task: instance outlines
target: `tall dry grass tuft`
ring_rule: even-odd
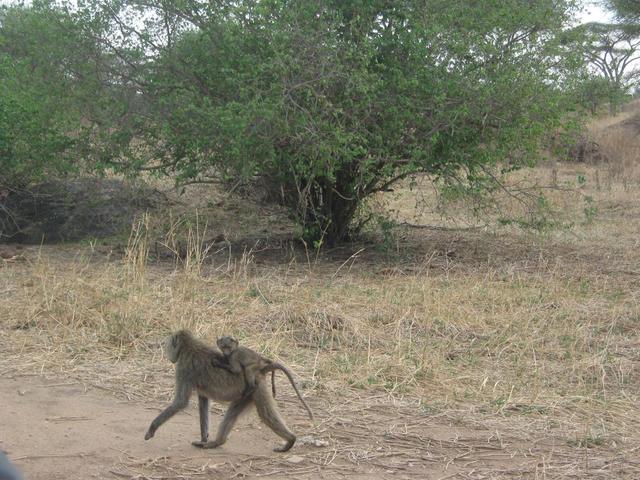
[[[207,224],[201,227],[200,223],[200,219],[196,210],[196,220],[194,226],[190,225],[188,226],[186,242],[186,252],[183,269],[185,274],[200,277],[203,265],[213,244],[206,245],[207,233]]]
[[[193,221],[185,216],[174,217],[172,211],[169,216],[169,224],[166,233],[162,234],[163,240],[161,244],[172,253],[174,262],[176,268],[181,270],[184,275],[197,278],[201,275],[203,266],[208,259],[213,243],[207,241],[208,235],[208,225],[206,220],[203,225],[197,208],[195,214]]]
[[[149,214],[145,213],[142,217],[134,221],[128,240],[127,246],[125,250],[125,256],[124,260],[126,267],[127,276],[132,280],[141,286],[144,281],[149,252]]]

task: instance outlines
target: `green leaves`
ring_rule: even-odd
[[[30,83],[24,65],[15,61],[4,53],[0,52],[0,183],[18,186],[27,184],[31,179],[39,177],[48,171],[64,171],[69,169],[70,165],[62,155],[73,145],[74,140],[67,135],[63,126],[67,125],[65,112],[57,111],[48,96],[36,85]]]
[[[287,0],[212,2],[189,0],[142,2],[135,0],[85,0],[73,14],[46,6],[31,13],[55,12],[56,22],[45,22],[40,28],[51,37],[43,55],[28,48],[28,33],[22,37],[26,58],[39,60],[52,83],[49,93],[53,112],[67,112],[53,122],[61,134],[86,146],[84,156],[93,168],[111,166],[131,172],[144,168],[172,175],[178,183],[203,180],[263,185],[288,208],[310,240],[328,244],[348,238],[361,201],[412,173],[425,172],[450,184],[457,182],[478,190],[488,188],[484,167],[516,168],[529,162],[547,128],[557,125],[568,107],[563,84],[578,64],[560,38],[574,2],[553,0],[469,2],[465,0],[341,1]],[[50,25],[65,25],[62,33]]]
[[[251,182],[265,178],[275,197],[284,202],[311,237],[323,235],[329,243],[345,238],[359,203],[369,195],[410,174],[424,171],[448,181],[465,181],[484,189],[483,166],[504,162],[509,170],[528,163],[547,127],[556,125],[564,112],[563,88],[557,81],[574,65],[560,39],[564,23],[569,19],[573,3],[553,0],[494,2],[438,1],[370,2],[354,1],[326,2],[273,0],[262,2],[240,2],[207,7],[191,2],[171,2],[152,6],[148,18],[158,19],[149,29],[168,32],[149,65],[145,93],[152,113],[146,134],[167,169],[178,174],[178,181],[211,177]]]

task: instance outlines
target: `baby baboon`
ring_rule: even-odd
[[[308,413],[310,419],[313,419],[313,415],[309,407],[301,395],[288,368],[278,362],[273,361],[248,348],[239,345],[238,341],[234,338],[229,336],[224,336],[217,339],[217,345],[224,355],[227,360],[232,372],[236,374],[243,374],[246,382],[246,386],[244,394],[245,397],[250,397],[257,386],[257,375],[261,376],[270,371],[272,372],[272,385],[273,395],[275,398],[275,386],[273,377],[275,370],[281,370],[286,374],[298,397]]]
[[[262,374],[258,377],[255,391],[248,397],[243,395],[247,384],[242,376],[234,374],[219,366],[227,361],[221,353],[195,338],[186,330],[181,330],[168,338],[165,344],[165,352],[170,361],[175,364],[175,390],[173,403],[153,420],[145,436],[146,440],[152,438],[159,427],[179,411],[186,407],[194,390],[198,393],[200,421],[201,441],[191,443],[199,448],[215,448],[225,443],[229,434],[239,415],[254,403],[261,420],[278,435],[287,442],[275,451],[288,451],[296,441],[296,437],[287,427],[278,411],[274,399]],[[218,429],[215,441],[208,441],[209,399],[231,403]]]

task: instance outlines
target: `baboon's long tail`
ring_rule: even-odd
[[[278,362],[273,362],[262,369],[263,374],[272,371],[272,382],[273,394],[275,398],[275,389],[274,378],[275,370],[281,370],[287,376],[299,399],[307,411],[310,419],[313,420],[313,414],[310,408],[300,393],[296,385],[292,375],[289,369],[283,365]]]

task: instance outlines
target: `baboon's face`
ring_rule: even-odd
[[[232,337],[228,336],[220,337],[217,341],[218,348],[221,350],[224,355],[228,355],[237,349],[238,345],[238,341]]]
[[[172,335],[166,339],[164,345],[164,352],[167,357],[171,363],[176,363],[178,359],[179,347],[179,340],[177,335]]]

